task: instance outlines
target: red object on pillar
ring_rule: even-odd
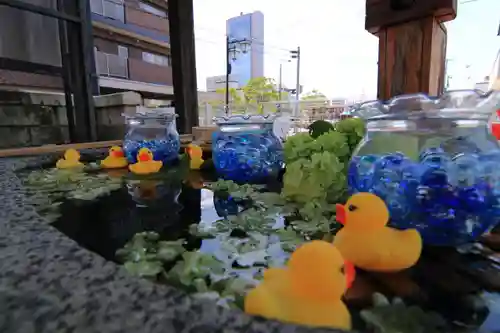
[[[500,140],[500,123],[492,123],[491,128],[492,135],[496,137],[497,140]]]

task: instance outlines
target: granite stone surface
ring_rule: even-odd
[[[123,268],[81,247],[76,243],[45,222],[27,202],[20,180],[16,176],[16,170],[41,164],[47,157],[29,157],[31,158],[0,159],[0,332],[5,333],[17,332],[24,333],[42,332],[107,333],[129,333],[184,332],[189,333],[230,332],[263,333],[282,332],[287,333],[298,332],[336,332],[332,330],[311,329],[250,317],[238,311],[228,310],[209,302],[191,298],[179,290],[167,286],[157,285],[146,280],[129,275]]]

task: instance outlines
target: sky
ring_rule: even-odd
[[[278,80],[279,74],[279,65],[283,62],[283,84],[288,87],[295,87],[296,71],[296,61],[288,62],[289,55],[288,51],[301,46],[301,83],[306,91],[317,89],[331,98],[341,98],[370,99],[376,97],[377,79],[378,38],[364,30],[365,0],[310,0],[306,1],[292,0],[193,0],[195,16],[196,59],[197,65],[198,88],[203,91],[206,87],[206,77],[225,74],[225,34],[226,20],[231,17],[258,10],[264,13],[265,27],[264,75]],[[500,38],[497,34],[500,17],[500,0],[460,0],[457,19],[446,24],[448,35],[447,57],[449,61],[450,88],[455,89],[472,88],[474,84],[490,73],[495,58],[500,46]]]

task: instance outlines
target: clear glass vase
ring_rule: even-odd
[[[142,148],[147,148],[151,150],[155,160],[161,161],[167,164],[176,161],[178,158],[180,146],[180,138],[176,128],[175,119],[177,115],[173,113],[159,109],[153,109],[145,111],[140,111],[133,115],[124,115],[126,122],[126,133],[123,144],[125,155],[130,163],[136,163],[138,150]]]
[[[283,167],[283,150],[282,141],[277,137],[273,131],[273,126],[275,115],[262,116],[260,115],[248,115],[240,116],[219,117],[214,119],[219,129],[213,134],[212,143],[212,154],[215,167],[220,177],[238,182],[262,182],[271,177],[277,177],[280,171]]]
[[[413,228],[419,229],[425,243],[435,245],[458,245],[473,241],[500,222],[500,149],[497,141],[491,134],[489,121],[500,104],[500,95],[496,92],[482,95],[475,91],[451,91],[438,98],[430,98],[422,94],[398,96],[385,103],[376,101],[364,103],[352,111],[352,115],[366,119],[367,134],[356,150],[349,165],[348,180],[350,193],[371,192],[384,199],[390,211],[390,225],[400,229]]]

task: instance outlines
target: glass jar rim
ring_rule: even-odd
[[[142,107],[144,108],[139,108],[135,112],[131,114],[123,113],[121,114],[127,119],[154,119],[169,120],[173,120],[179,116],[176,113],[166,109],[167,108],[157,108],[149,109]]]
[[[397,96],[387,101],[374,100],[354,105],[349,111],[351,116],[361,118],[367,121],[371,121],[397,119],[423,119],[427,118],[458,119],[489,119],[500,106],[500,91],[490,91],[486,93],[476,90],[456,90],[449,91],[437,97],[429,96],[425,94],[410,94]]]
[[[215,117],[214,116],[213,120],[217,125],[242,124],[272,124],[275,120],[277,116],[276,114],[269,114],[267,115],[235,115]]]

